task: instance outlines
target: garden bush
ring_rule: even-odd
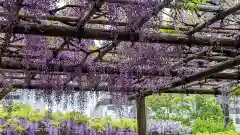
[[[47,110],[42,112],[38,110],[33,110],[29,105],[19,104],[14,104],[7,107],[0,107],[0,134],[8,135],[13,134],[13,135],[26,134],[32,134],[44,132],[44,133],[48,132],[49,135],[54,134],[62,134],[67,135],[71,133],[76,133],[80,135],[137,135],[137,123],[135,119],[127,119],[113,120],[107,117],[103,118],[92,118],[87,116],[80,112],[76,112],[74,111],[65,113],[61,112],[57,112],[51,113]],[[155,132],[158,132],[159,134],[182,135],[224,135],[240,135],[240,133],[234,132],[234,128],[232,123],[230,123],[226,130],[223,127],[223,119],[215,119],[211,118],[205,119],[198,117],[191,126],[186,126],[180,122],[168,121],[163,121],[157,120],[149,121],[149,127],[148,127],[150,135]]]
[[[59,112],[50,113],[46,109],[43,113],[38,110],[33,110],[30,106],[21,104],[15,104],[10,107],[6,108],[0,108],[0,132],[5,135],[15,134],[13,135],[25,134],[29,133],[32,135],[37,132],[48,132],[50,135],[53,134],[55,135],[60,133],[63,134],[69,134],[73,132],[82,135],[120,135],[122,132],[125,135],[133,135],[137,134],[137,125],[136,120],[132,119],[113,120],[109,118],[91,118],[87,116],[80,112],[69,112],[65,113]]]
[[[200,119],[198,117],[198,120],[197,118],[192,126],[192,132],[195,133],[208,133],[206,132],[213,133],[226,132],[230,131],[235,130],[234,126],[232,122],[232,121],[229,123],[227,128],[225,130],[224,125],[224,124],[223,120],[219,119],[221,120],[211,119],[204,119],[206,120]]]
[[[227,131],[223,132],[211,133],[210,132],[198,133],[192,135],[240,135],[240,133],[239,133],[235,131]]]

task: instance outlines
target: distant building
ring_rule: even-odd
[[[236,129],[236,131],[240,132],[240,97],[232,97],[234,98],[230,99],[230,103],[229,107],[230,117],[233,121]]]

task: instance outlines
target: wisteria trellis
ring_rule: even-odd
[[[0,29],[2,34],[0,39],[2,44],[0,54],[2,79],[1,82],[3,89],[1,93],[1,98],[9,92],[7,88],[19,88],[61,90],[71,89],[77,91],[90,90],[111,92],[113,96],[120,96],[126,98],[128,94],[133,94],[129,99],[135,99],[140,96],[144,97],[158,92],[181,93],[221,94],[221,91],[216,90],[222,82],[240,79],[238,73],[238,66],[240,61],[239,50],[238,20],[240,5],[233,0],[231,2],[225,1],[226,5],[234,5],[228,6],[211,5],[207,3],[199,6],[197,13],[187,12],[179,12],[187,9],[182,7],[185,1],[169,0],[147,0],[143,1],[115,0],[74,0],[70,1],[61,7],[56,7],[60,0],[5,0],[0,2],[1,10],[0,14],[1,18]],[[163,15],[171,16],[171,20],[164,20]],[[167,7],[173,9],[167,14],[164,9]],[[197,21],[185,21],[195,17]],[[97,40],[101,42],[97,46]],[[168,31],[174,31],[173,34]],[[166,30],[169,32],[162,32]]]

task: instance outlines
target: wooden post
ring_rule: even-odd
[[[145,109],[146,111],[145,102],[145,97],[141,96],[140,96],[136,99],[137,111],[137,117],[138,131],[138,135],[146,135],[146,125],[147,127],[146,122],[146,114]]]

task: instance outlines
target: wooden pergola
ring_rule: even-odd
[[[240,73],[239,69],[240,59],[240,45],[238,21],[230,19],[234,16],[237,18],[240,13],[240,2],[230,6],[215,6],[207,4],[199,6],[198,12],[208,14],[209,19],[203,21],[205,16],[197,18],[203,22],[192,24],[181,22],[181,26],[177,26],[172,22],[177,20],[171,20],[169,25],[164,24],[162,19],[160,22],[153,19],[155,18],[161,18],[165,8],[175,9],[181,5],[175,3],[171,0],[157,1],[153,2],[153,6],[150,11],[144,11],[138,19],[133,21],[124,14],[117,20],[112,20],[106,14],[116,7],[144,6],[148,2],[141,2],[137,0],[93,0],[89,3],[90,7],[80,16],[59,15],[58,13],[71,8],[83,8],[83,5],[73,4],[69,4],[48,11],[48,14],[42,14],[36,15],[21,10],[30,6],[22,0],[16,0],[15,6],[8,10],[0,10],[1,23],[0,24],[0,32],[3,33],[0,38],[2,46],[0,52],[0,71],[2,75],[0,84],[3,89],[0,93],[0,100],[9,93],[9,87],[17,89],[45,89],[49,90],[64,89],[71,89],[75,91],[90,91],[92,87],[96,91],[105,91],[125,93],[132,93],[128,96],[128,100],[137,100],[137,114],[139,135],[146,135],[145,97],[157,93],[176,93],[199,94],[211,94],[220,95],[227,92],[219,90],[222,84],[226,82],[234,82],[240,79]],[[128,62],[129,57],[127,53],[122,56],[120,49],[131,49],[142,44],[166,45],[164,47],[172,46],[182,48],[182,55],[174,56],[167,56],[169,60],[173,60],[167,68],[151,67],[142,64],[133,67]],[[128,78],[129,85],[112,85],[109,81],[107,84],[100,79],[96,84],[92,82],[88,83],[84,83],[79,79],[92,73],[92,64],[94,64],[94,74],[103,78],[108,75],[113,78],[120,76],[124,73]],[[29,35],[35,35],[41,37],[50,37],[56,39],[47,46],[40,44],[43,42],[27,43],[34,40],[27,39]],[[78,64],[73,60],[65,60],[69,58],[63,58],[64,61],[59,60],[60,54],[65,52],[71,54],[83,55],[82,59]],[[96,49],[90,49],[84,45],[85,40],[91,41],[98,40],[108,41]],[[142,87],[152,81],[160,78],[170,78],[170,81],[162,85],[156,85],[152,87]],[[44,55],[34,55],[31,47],[35,47],[36,53],[39,51],[50,52],[52,56]],[[161,32],[155,29],[178,31],[173,34]],[[115,60],[106,60],[102,59],[107,55],[116,58]],[[122,71],[121,63],[131,67],[126,70]],[[64,81],[55,84],[49,83],[60,78]],[[189,73],[185,73],[189,68],[195,68]],[[6,6],[3,1],[0,5],[2,7]],[[38,60],[46,60],[42,64]],[[105,28],[110,26],[114,29]],[[93,57],[89,56],[98,53]],[[204,62],[211,63],[205,65]],[[220,26],[214,26],[215,23]]]

